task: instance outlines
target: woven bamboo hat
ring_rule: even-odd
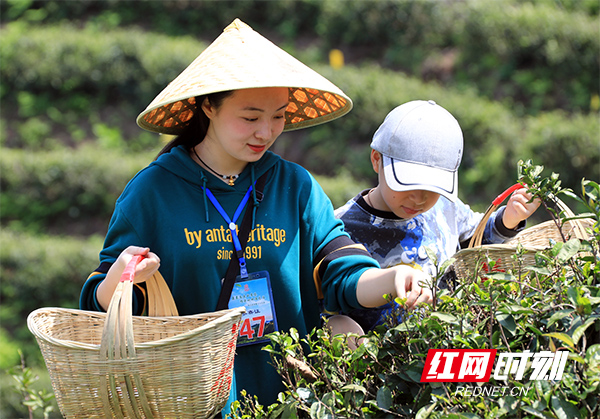
[[[242,89],[268,87],[288,87],[290,101],[285,113],[285,121],[284,132],[321,124],[345,115],[352,109],[352,101],[337,86],[272,43],[239,19],[235,19],[212,44],[207,47],[187,68],[164,89],[137,118],[138,125],[146,130],[167,134],[179,134],[185,127],[196,111],[195,97],[217,92]]]

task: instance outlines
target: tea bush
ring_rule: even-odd
[[[482,80],[478,87],[483,95],[499,99],[508,98],[512,102],[524,107],[523,112],[535,114],[542,110],[561,108],[571,111],[589,110],[593,95],[598,95],[600,87],[600,29],[596,17],[577,12],[567,12],[547,3],[543,4],[525,2],[521,4],[507,4],[503,2],[468,2],[457,5],[451,12],[457,20],[453,28],[457,36],[456,43],[461,46],[456,75],[458,82],[464,82],[472,86],[472,79]]]
[[[518,268],[506,271],[494,268],[496,261],[483,252],[472,276],[460,278],[456,290],[434,293],[434,304],[423,306],[406,315],[401,323],[392,315],[387,324],[367,333],[357,350],[350,350],[344,335],[331,336],[327,328],[313,330],[308,336],[302,337],[294,330],[273,333],[266,350],[271,353],[273,362],[287,388],[272,405],[266,406],[250,394],[233,405],[232,418],[328,418],[341,417],[374,418],[401,417],[434,418],[594,418],[600,415],[600,246],[600,186],[594,181],[583,181],[580,200],[589,212],[582,215],[595,221],[588,240],[573,239],[550,246],[536,255],[535,267],[517,263]],[[531,368],[521,379],[509,372],[506,379],[491,378],[488,383],[471,384],[467,393],[467,383],[422,383],[421,379],[428,350],[433,349],[497,349],[498,353],[515,352],[567,351],[569,355],[561,380],[533,379]],[[537,167],[524,165],[521,180],[534,187],[537,195],[552,207],[552,200],[560,194],[573,195],[560,186],[557,174],[543,179]],[[514,258],[521,261],[523,248],[517,246]],[[440,273],[455,260],[449,260],[440,265]],[[566,219],[556,212],[559,225]],[[496,393],[485,389],[499,388]]]
[[[2,279],[0,286],[0,298],[2,302],[0,309],[0,321],[2,328],[8,332],[8,341],[18,345],[23,351],[29,362],[34,365],[41,363],[41,355],[32,335],[27,328],[25,320],[31,311],[41,307],[55,307],[78,308],[79,295],[86,278],[99,265],[98,254],[102,247],[102,237],[96,235],[86,239],[78,239],[67,237],[33,235],[4,228],[0,232],[0,275]]]
[[[600,120],[597,115],[568,115],[560,110],[541,114],[536,117],[532,117],[524,119],[524,130],[522,135],[516,143],[514,152],[516,156],[535,156],[536,161],[542,162],[547,167],[552,167],[555,172],[560,173],[565,186],[573,188],[577,186],[577,180],[585,177],[594,180],[600,180],[600,149],[599,145],[600,137]]]
[[[151,161],[155,153],[135,154],[124,154],[116,150],[108,150],[91,146],[86,146],[72,150],[66,149],[42,152],[36,152],[3,148],[0,154],[0,170],[2,174],[2,188],[0,192],[1,220],[3,225],[14,223],[31,232],[79,235],[105,231],[117,198],[133,175]]]
[[[152,142],[150,134],[141,131],[135,124],[135,118],[150,102],[154,96],[174,78],[205,48],[205,44],[187,37],[179,37],[176,43],[166,37],[133,29],[106,32],[92,28],[81,29],[69,24],[34,28],[21,22],[12,22],[1,29],[3,47],[0,51],[0,75],[3,81],[0,93],[4,109],[10,109],[11,119],[5,112],[2,123],[6,125],[4,144],[13,147],[24,146],[50,148],[58,143],[68,144],[93,134],[93,127],[100,122],[119,128],[132,151],[138,151]],[[64,132],[72,134],[65,140]]]
[[[320,176],[316,175],[315,178],[332,202],[334,208],[344,205],[347,201],[355,196],[361,191],[373,185],[365,181],[358,181],[346,170],[340,170],[337,175],[332,177],[326,176]]]
[[[38,376],[36,369],[29,368],[25,364],[24,358],[22,358],[21,363],[7,370],[7,376],[0,375],[0,386],[14,390],[11,394],[3,394],[3,403],[0,407],[0,416],[7,418],[19,418],[24,406],[28,411],[30,419],[36,417],[35,412],[41,410],[44,419],[50,419],[53,412],[59,411],[54,394],[47,389],[50,387],[49,375],[44,371]],[[10,375],[10,383],[6,382],[9,380]]]
[[[370,1],[314,0],[270,2],[265,14],[261,0],[205,2],[150,1],[62,2],[58,1],[36,2],[1,2],[3,20],[64,25],[68,21],[85,22],[90,29],[107,32],[123,26],[139,27],[171,36],[195,36],[209,41],[215,38],[215,24],[222,28],[238,16],[260,32],[282,44],[305,44],[308,38],[318,45],[324,61],[330,48],[341,48],[351,63],[371,59],[387,67],[442,81],[449,86],[459,84],[477,87],[481,93],[491,99],[506,99],[514,103],[520,113],[532,114],[559,107],[571,112],[599,110],[593,106],[593,98],[599,94],[598,52],[600,41],[597,19],[600,6],[595,0],[561,1],[559,5],[554,0],[504,0],[500,2],[482,2],[477,0],[436,2],[393,0],[374,2]],[[154,47],[147,49],[151,54],[162,49]]]
[[[93,27],[81,28],[65,23],[59,26],[32,27],[21,22],[13,22],[2,27],[3,47],[0,51],[0,71],[3,78],[2,99],[12,99],[20,92],[45,93],[53,100],[62,96],[71,101],[57,104],[33,101],[32,106],[37,106],[28,116],[43,114],[49,106],[70,105],[69,109],[78,109],[83,115],[90,110],[73,100],[73,96],[80,95],[87,97],[89,107],[94,102],[104,105],[115,100],[136,105],[142,110],[157,93],[175,78],[207,45],[190,37],[178,37],[176,42],[165,36],[134,29],[113,29],[109,33]],[[164,59],[168,52],[169,60]]]
[[[317,31],[327,48],[339,48],[349,52],[362,51],[362,59],[372,59],[387,67],[442,81],[448,86],[463,85],[477,88],[481,95],[514,104],[519,113],[536,114],[540,111],[561,108],[574,112],[581,110],[588,112],[592,107],[592,100],[600,92],[599,65],[600,32],[597,23],[598,7],[591,4],[561,8],[550,2],[507,1],[497,2],[465,1],[443,2],[397,1],[379,2],[352,2],[324,1],[317,24]]]
[[[105,147],[130,152],[139,152],[153,147],[157,140],[155,135],[143,131],[134,124],[135,118],[157,92],[203,48],[203,44],[188,38],[172,38],[156,35],[141,37],[140,32],[116,30],[99,37],[97,28],[77,29],[72,26],[33,28],[14,21],[1,30],[7,46],[0,50],[0,73],[5,81],[2,92],[5,108],[18,110],[20,118],[3,118],[2,142],[5,146],[52,149],[66,143],[72,146],[94,138]],[[434,99],[456,116],[463,129],[466,145],[459,179],[462,198],[483,208],[507,183],[516,169],[511,162],[540,151],[540,162],[565,174],[565,182],[570,183],[596,172],[598,119],[595,114],[542,113],[535,117],[519,118],[513,108],[480,97],[475,90],[450,89],[374,65],[348,66],[335,70],[325,64],[312,66],[340,86],[354,101],[354,110],[344,118],[309,130],[286,133],[276,143],[274,151],[320,175],[334,175],[337,167],[348,167],[357,179],[372,179],[368,145],[374,132],[392,108],[406,101],[417,99]],[[46,50],[53,58],[37,66],[32,65]],[[131,91],[132,79],[122,71],[136,73],[135,92]],[[78,74],[71,62],[88,63]],[[113,60],[120,71],[108,70]],[[63,64],[60,58],[67,55],[71,58]],[[169,60],[164,59],[165,51],[169,51]],[[70,75],[69,84],[62,74]],[[544,147],[554,143],[558,147]]]

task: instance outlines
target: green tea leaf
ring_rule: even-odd
[[[500,311],[507,314],[531,314],[535,313],[534,310],[530,309],[531,308],[524,307],[518,304],[505,304],[500,308],[499,312]]]
[[[585,332],[587,328],[593,324],[596,320],[599,320],[596,318],[588,318],[584,323],[584,324],[576,328],[572,335],[573,341],[573,342],[576,346],[578,342],[581,337]]]
[[[574,238],[575,239],[571,239],[562,246],[556,257],[560,263],[565,263],[575,255],[578,253],[581,247],[581,243],[578,239]]]
[[[539,329],[532,325],[528,323],[526,323],[525,326],[526,327],[535,333],[536,335],[541,336],[543,335],[543,331],[542,333]]]
[[[592,367],[600,365],[600,344],[594,344],[587,349],[585,356],[585,362],[589,364],[591,368]]]
[[[452,324],[458,324],[458,319],[456,316],[446,313],[437,312],[433,312],[432,314],[431,312],[431,317],[435,317],[444,322]]]
[[[554,333],[547,333],[543,335],[545,336],[552,337],[557,339],[561,341],[567,345],[568,346],[574,349],[574,343],[571,337],[568,335],[564,333],[556,332],[552,332]]]
[[[344,386],[341,389],[342,392],[352,391],[353,392],[362,392],[360,393],[366,394],[366,389],[362,386],[355,384],[348,384]]]
[[[377,405],[379,408],[388,410],[391,407],[392,403],[392,395],[391,390],[387,387],[385,386],[380,388],[377,392],[376,401],[377,401]]]
[[[567,295],[570,301],[573,305],[577,306],[579,303],[578,301],[581,295],[579,289],[576,287],[572,286],[567,289]]]
[[[571,315],[572,315],[573,311],[571,310],[562,310],[554,313],[549,319],[547,325],[547,327],[549,327],[559,320],[560,320]]]
[[[559,419],[573,419],[581,417],[579,412],[574,405],[565,400],[552,395],[551,402],[552,410],[554,411]]]
[[[503,313],[498,313],[497,312],[496,317],[499,323],[512,335],[514,335],[516,331],[517,327],[517,325],[512,315]]]
[[[551,275],[552,271],[550,268],[544,267],[525,267],[526,270],[537,273],[541,275],[547,276]]]
[[[541,412],[529,406],[522,406],[521,409],[526,412],[535,416],[536,417],[544,419],[548,419],[546,418],[548,417]]]
[[[422,407],[417,413],[415,417],[415,419],[427,419],[436,407],[437,403],[433,403]]]

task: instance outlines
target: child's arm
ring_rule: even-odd
[[[370,269],[365,271],[359,279],[356,292],[358,301],[363,307],[377,307],[388,303],[383,296],[388,293],[394,297],[407,298],[404,308],[410,310],[420,303],[430,303],[432,300],[432,294],[431,289],[423,286],[431,282],[430,277],[423,272],[405,265],[400,265],[384,269]]]
[[[532,195],[527,193],[527,188],[521,188],[514,192],[511,196],[508,201],[502,217],[502,221],[505,227],[509,229],[513,229],[517,227],[521,221],[525,220],[531,216],[537,209],[541,205],[539,199],[536,199],[530,202]]]
[[[154,275],[158,269],[160,264],[160,260],[156,254],[150,252],[148,248],[129,246],[119,256],[108,272],[105,279],[98,285],[96,296],[99,303],[106,311],[110,303],[113,294],[118,284],[125,267],[134,255],[142,255],[146,257],[136,266],[136,270],[134,282],[137,283],[145,281]]]

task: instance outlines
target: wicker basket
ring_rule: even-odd
[[[563,241],[558,229],[553,221],[547,221],[521,231],[513,238],[506,241],[505,244],[515,246],[520,243],[521,245],[536,248],[547,248],[555,243]],[[586,232],[594,226],[594,220],[585,217],[584,219],[570,220],[564,223],[562,229],[564,235],[567,240],[571,238],[588,239],[590,235]]]
[[[491,271],[500,272],[518,268],[518,263],[522,266],[534,266],[536,253],[550,247],[555,243],[564,240],[554,221],[547,221],[521,231],[514,237],[502,244],[481,245],[484,231],[490,216],[509,195],[517,189],[523,187],[517,183],[497,197],[487,210],[479,224],[467,248],[460,250],[453,256],[455,260],[453,267],[457,277],[462,278],[471,277],[479,271],[487,272]],[[590,238],[587,229],[593,226],[594,221],[589,219],[568,220],[563,226],[562,230],[566,240],[575,237],[581,239]],[[574,217],[573,212],[559,199],[555,197],[559,209],[568,217]],[[523,253],[520,262],[513,258],[519,244],[523,247]],[[495,264],[490,268],[486,262],[487,258]]]
[[[208,418],[218,413],[225,405],[230,392],[238,326],[244,309],[240,308],[187,316],[148,317],[131,315],[133,276],[138,257],[134,257],[125,272],[113,296],[107,313],[59,308],[45,308],[34,311],[28,316],[28,327],[36,337],[49,372],[58,405],[65,418]],[[169,291],[166,298],[153,298],[148,311],[171,313],[176,309]],[[168,288],[158,273],[148,285],[149,289]],[[149,297],[154,294],[161,297],[166,294],[149,292]]]

